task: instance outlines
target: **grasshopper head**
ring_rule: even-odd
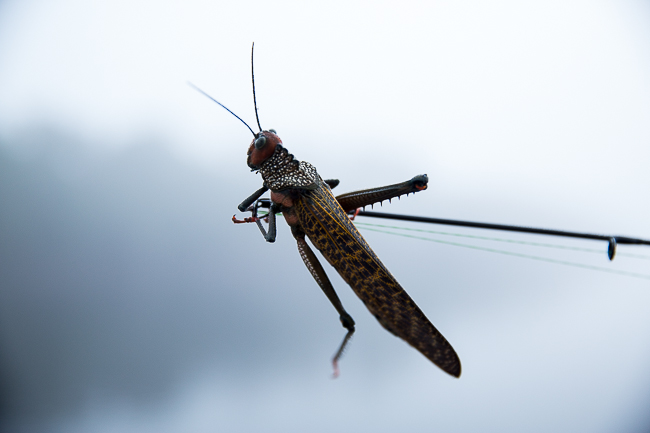
[[[256,134],[254,139],[250,145],[247,155],[248,155],[247,162],[248,166],[252,169],[259,169],[263,162],[265,161],[273,155],[278,144],[282,143],[280,138],[279,138],[274,129],[262,131]]]

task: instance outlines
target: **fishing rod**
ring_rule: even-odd
[[[608,245],[607,255],[610,260],[614,258],[618,244],[650,245],[650,240],[621,236],[603,235],[548,229],[537,228],[521,226],[486,223],[418,216],[387,213],[361,210],[348,212],[355,217],[359,216],[416,222],[477,228],[528,233],[577,238],[607,241]]]

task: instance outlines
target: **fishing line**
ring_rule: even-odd
[[[487,240],[533,246],[537,246],[593,253],[602,254],[602,250],[591,249],[533,242],[519,241],[508,239],[487,237],[419,229],[355,222],[356,225],[365,230],[409,238],[428,241],[442,244],[462,247],[471,249],[529,259],[568,266],[604,272],[631,277],[650,280],[650,275],[627,271],[617,270],[599,266],[589,265],[532,255],[501,250],[429,238],[426,237],[393,232],[376,228],[375,227],[443,235],[483,240]],[[650,257],[642,255],[617,253],[620,256],[624,256],[647,260],[650,259]],[[264,217],[266,214],[260,213],[260,217]]]
[[[476,246],[441,240],[434,239],[402,233],[398,233],[367,227],[362,227],[366,230],[399,236],[433,242],[442,244],[462,247],[477,250],[502,254],[516,257],[525,258],[557,264],[604,272],[632,277],[637,278],[650,280],[650,275],[642,274],[633,272],[611,269],[603,267],[572,262],[519,253],[512,252],[490,248]]]
[[[576,251],[599,254],[603,254],[603,249],[593,249],[567,246],[563,245],[555,244],[532,242],[514,240],[510,239],[490,237],[471,235],[429,230],[418,229],[393,226],[358,222],[355,224],[364,227],[375,227],[391,229],[442,235],[493,241],[509,243],[542,247],[569,250]],[[650,256],[629,253],[617,252],[617,256],[622,256],[644,260],[650,260]]]

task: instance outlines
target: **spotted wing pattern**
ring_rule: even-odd
[[[451,345],[431,323],[372,250],[345,213],[332,194],[330,188],[321,180],[319,186],[313,190],[303,191],[301,198],[297,200],[294,206],[303,230],[313,244],[351,287],[370,311],[385,328],[417,349],[436,365],[451,375],[459,377],[461,372],[460,360]]]

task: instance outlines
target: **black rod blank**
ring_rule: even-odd
[[[436,218],[368,211],[358,211],[358,216],[428,223],[478,228],[529,233],[578,238],[607,241],[609,243],[608,254],[611,261],[615,255],[616,244],[627,244],[650,245],[650,240],[620,236],[603,235],[537,228],[519,226],[474,222]]]

